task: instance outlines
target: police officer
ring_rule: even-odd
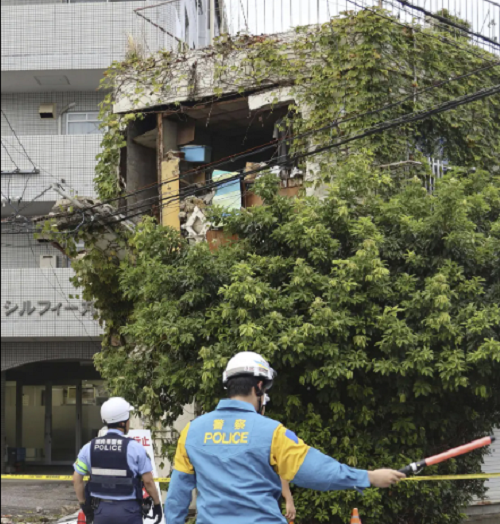
[[[163,515],[160,496],[154,481],[152,464],[144,448],[134,440],[124,437],[130,431],[130,413],[135,409],[123,398],[111,398],[102,405],[101,416],[108,429],[106,436],[95,438],[82,449],[74,466],[74,485],[77,496],[88,522],[98,524],[143,524],[143,485],[154,502],[154,516],[157,524],[161,522]],[[90,474],[90,480],[86,487],[83,479]]]
[[[256,353],[244,352],[231,359],[222,377],[230,399],[221,401],[216,410],[197,418],[184,429],[179,439],[174,468],[165,506],[167,524],[183,524],[187,515],[193,489],[197,488],[198,524],[253,524],[260,521],[269,524],[286,524],[286,519],[280,512],[279,502],[281,491],[280,477],[301,487],[324,491],[354,488],[362,489],[371,486],[387,488],[406,476],[396,471],[385,469],[373,471],[358,470],[344,465],[308,446],[292,432],[279,423],[261,415],[264,396],[271,387],[276,373],[262,357]]]

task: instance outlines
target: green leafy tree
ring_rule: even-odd
[[[314,197],[290,200],[277,196],[274,177],[261,178],[258,190],[267,205],[224,217],[226,231],[239,235],[239,241],[212,253],[206,244],[188,246],[174,233],[147,220],[129,242],[133,253],[119,268],[119,290],[133,306],[121,333],[125,340],[133,340],[141,349],[128,345],[105,350],[96,360],[116,393],[127,395],[156,421],[167,411],[174,419],[194,397],[206,411],[213,408],[222,396],[221,375],[227,360],[238,351],[260,351],[280,373],[273,394],[271,415],[281,420],[312,445],[350,465],[361,468],[396,467],[487,434],[500,422],[500,178],[483,171],[470,173],[454,169],[430,195],[416,176],[400,186],[386,171],[373,169],[370,154],[353,156],[342,168],[335,168],[335,178],[324,201]],[[366,523],[460,523],[463,507],[484,490],[480,481],[417,484],[409,482],[386,492],[370,489],[362,499],[356,492],[330,493],[297,491],[298,522],[345,522],[353,506],[360,507]],[[480,471],[481,451],[434,468],[431,473],[470,473]]]

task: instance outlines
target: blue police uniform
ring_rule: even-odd
[[[198,490],[197,507],[198,511],[197,524],[285,524],[286,520],[281,512],[279,504],[281,489],[280,477],[302,487],[323,491],[370,487],[368,472],[348,467],[306,445],[292,432],[279,423],[257,413],[252,405],[243,401],[223,400],[216,410],[193,421],[182,432],[178,445],[173,472],[165,506],[165,516],[168,524],[183,524],[187,515],[193,488]]]
[[[96,438],[83,447],[74,466],[75,471],[83,476],[90,475],[90,480],[86,489],[91,496],[101,501],[95,513],[95,524],[143,524],[141,500],[142,500],[142,475],[153,472],[152,463],[143,447],[135,441],[124,436],[122,432],[112,429],[103,437]]]

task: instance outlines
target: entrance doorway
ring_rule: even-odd
[[[10,468],[19,467],[19,456],[25,456],[25,466],[68,466],[74,463],[77,453],[84,444],[96,436],[103,425],[100,416],[101,405],[109,398],[105,382],[98,375],[93,366],[83,366],[79,363],[66,363],[62,366],[51,362],[49,374],[41,373],[39,368],[35,376],[31,365],[8,372],[5,392],[6,440],[11,453]],[[21,455],[17,455],[17,461],[13,461],[14,449],[21,449]],[[41,376],[46,380],[41,385]]]

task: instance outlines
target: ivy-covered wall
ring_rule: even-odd
[[[117,148],[122,145],[121,132],[128,121],[153,108],[166,107],[170,109],[202,100],[215,102],[272,86],[291,86],[296,105],[290,112],[294,133],[315,132],[310,137],[295,140],[294,146],[298,152],[313,144],[322,145],[353,134],[376,124],[413,112],[431,108],[449,100],[500,82],[499,58],[473,45],[465,39],[442,35],[433,28],[410,29],[372,12],[362,11],[330,22],[322,26],[298,29],[295,33],[277,36],[220,38],[214,48],[178,54],[162,53],[145,58],[133,57],[127,62],[115,65],[108,73],[103,86],[113,89],[102,106],[109,132],[104,141],[104,152],[98,168],[97,184],[102,198],[113,196],[118,190],[115,171],[109,168],[117,163]],[[478,161],[500,166],[498,154],[499,136],[495,131],[500,121],[497,96],[489,99],[483,104],[467,106],[416,124],[401,126],[390,132],[380,133],[340,149],[344,152],[369,145],[377,154],[377,159],[382,164],[440,154],[455,165],[478,167]],[[314,132],[336,120],[340,125]],[[339,161],[335,150],[334,161]]]

